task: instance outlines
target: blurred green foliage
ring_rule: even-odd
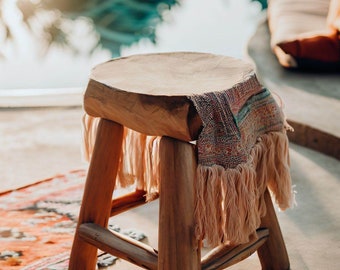
[[[73,47],[69,37],[70,33],[64,26],[64,22],[68,20],[75,20],[79,18],[85,18],[91,23],[98,38],[97,43],[93,48],[94,49],[99,46],[110,51],[114,57],[119,55],[121,46],[133,44],[143,38],[147,38],[153,42],[156,42],[156,35],[155,31],[157,24],[163,20],[163,12],[170,9],[174,5],[179,2],[175,0],[71,0],[17,0],[16,4],[22,15],[22,21],[32,30],[32,34],[37,34],[37,27],[40,32],[38,36],[44,38],[48,45],[55,44],[64,46]],[[0,12],[0,22],[5,30],[7,39],[11,38],[11,29],[2,18]],[[42,15],[48,13],[48,19],[41,20]],[[4,0],[0,0],[0,11],[1,5]],[[40,25],[37,25],[37,18],[38,18]]]
[[[268,5],[268,1],[266,0],[250,0],[254,2],[259,2],[261,5],[262,10],[267,9]]]
[[[69,28],[65,27],[65,21],[70,21],[84,18],[89,21],[97,37],[97,41],[89,53],[99,47],[109,50],[113,56],[119,56],[120,52],[121,46],[128,46],[145,37],[155,43],[156,41],[156,27],[163,19],[164,11],[170,10],[172,6],[180,4],[178,0],[16,0],[16,5],[22,16],[22,21],[32,33],[41,39],[41,43],[47,44],[48,47],[53,44],[69,47],[77,53],[77,48],[70,42],[72,33]],[[15,1],[13,0],[0,0],[0,31],[3,30],[3,40],[0,40],[0,44],[13,38],[11,27],[7,23],[2,13],[4,1]],[[259,2],[264,10],[267,6],[267,0],[250,0]]]

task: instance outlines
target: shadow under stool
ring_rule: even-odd
[[[263,269],[289,270],[289,259],[269,191],[265,187],[260,195],[266,208],[265,214],[261,218],[257,228],[246,243],[220,243],[201,259],[202,238],[206,235],[197,236],[196,229],[197,225],[196,208],[198,199],[195,184],[200,158],[195,141],[199,140],[204,124],[191,98],[232,88],[236,85],[241,85],[253,72],[249,65],[240,60],[211,54],[178,52],[174,53],[148,54],[119,58],[96,66],[92,71],[84,98],[84,108],[87,114],[100,120],[97,129],[96,138],[91,158],[81,207],[70,259],[69,269],[95,269],[97,260],[97,250],[99,249],[146,269],[222,269],[239,262],[257,251]],[[126,128],[148,135],[159,138],[157,171],[159,179],[159,215],[158,250],[139,242],[107,229],[109,218],[135,207],[146,203],[147,192],[143,185],[137,186],[136,191],[118,198],[112,198],[122,160],[122,146]]]

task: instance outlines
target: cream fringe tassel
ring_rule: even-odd
[[[286,134],[282,132],[273,132],[261,136],[251,151],[249,161],[232,169],[225,169],[220,166],[206,167],[199,165],[197,171],[196,186],[197,199],[195,214],[197,222],[196,235],[199,239],[205,238],[209,246],[216,246],[220,244],[236,244],[248,242],[250,237],[260,225],[260,219],[265,215],[266,211],[264,200],[264,191],[268,186],[275,198],[276,202],[282,211],[294,204],[294,195],[291,188],[291,182],[289,168],[289,153],[288,140]],[[148,136],[125,128],[118,177],[118,181],[123,188],[135,184],[137,189],[146,190],[148,201],[158,197],[159,177],[159,157],[158,153],[160,137]],[[93,148],[98,120],[85,114],[84,119],[84,156],[89,161]]]
[[[235,169],[225,169],[220,166],[205,167],[199,165],[196,182],[197,202],[195,212],[197,224],[196,235],[200,238],[205,237],[209,246],[215,246],[222,243],[227,244],[238,244],[248,242],[250,237],[260,225],[261,219],[266,213],[266,208],[264,200],[264,192],[267,186],[268,186],[281,210],[284,210],[294,204],[294,194],[291,188],[291,180],[289,170],[289,152],[287,136],[283,133],[279,132],[273,132],[261,136],[256,144],[251,151],[248,163],[238,165]]]
[[[146,198],[149,202],[150,201],[158,197],[159,177],[159,157],[158,153],[160,137],[152,136],[148,136],[124,127],[122,150],[120,158],[120,162],[118,170],[117,181],[120,187],[124,188],[132,185],[136,185],[136,189],[147,191]],[[85,160],[90,161],[96,138],[97,128],[100,118],[96,118],[85,114],[83,118],[83,140],[84,140],[82,152]]]

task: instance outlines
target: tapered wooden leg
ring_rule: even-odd
[[[280,228],[270,195],[268,190],[266,190],[265,195],[265,200],[267,211],[266,216],[262,219],[261,223],[261,227],[265,227],[269,229],[269,237],[265,244],[260,247],[257,252],[262,266],[263,270],[290,270],[290,264],[286,248]]]
[[[200,269],[200,249],[199,244],[194,235],[194,202],[195,198],[194,189],[194,179],[196,171],[196,161],[193,146],[188,143],[165,137],[163,137],[160,144],[161,173],[160,194],[159,236],[159,253],[158,270],[189,270]]]
[[[95,145],[88,173],[77,228],[83,223],[94,223],[106,227],[110,216],[112,196],[115,185],[115,181],[117,173],[122,142],[123,134],[123,127],[119,124],[106,120],[101,119],[98,128]],[[76,231],[72,248],[69,266],[69,269],[76,270],[91,270],[96,268],[97,254],[97,248],[87,243],[80,238],[78,232]]]

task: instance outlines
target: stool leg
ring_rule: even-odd
[[[160,144],[160,158],[161,162],[160,167],[160,197],[159,230],[159,240],[158,249],[159,255],[158,270],[187,270],[200,269],[200,249],[199,244],[194,234],[195,223],[194,218],[194,202],[195,198],[194,189],[194,181],[197,165],[193,146],[188,143],[166,137],[162,137]]]
[[[258,254],[263,270],[290,270],[290,264],[288,255],[278,221],[272,202],[268,189],[264,193],[267,210],[266,216],[262,218],[261,223],[261,227],[265,227],[269,229],[269,237],[267,241],[257,250]]]
[[[95,145],[88,173],[81,207],[79,217],[77,229],[75,235],[70,258],[69,269],[77,270],[81,269],[88,270],[96,268],[97,254],[97,248],[87,243],[80,238],[77,231],[79,226],[84,223],[95,223],[104,227],[107,226],[110,215],[112,196],[115,185],[115,181],[117,173],[122,142],[123,134],[123,127],[119,124],[106,120],[101,119],[98,128]]]

